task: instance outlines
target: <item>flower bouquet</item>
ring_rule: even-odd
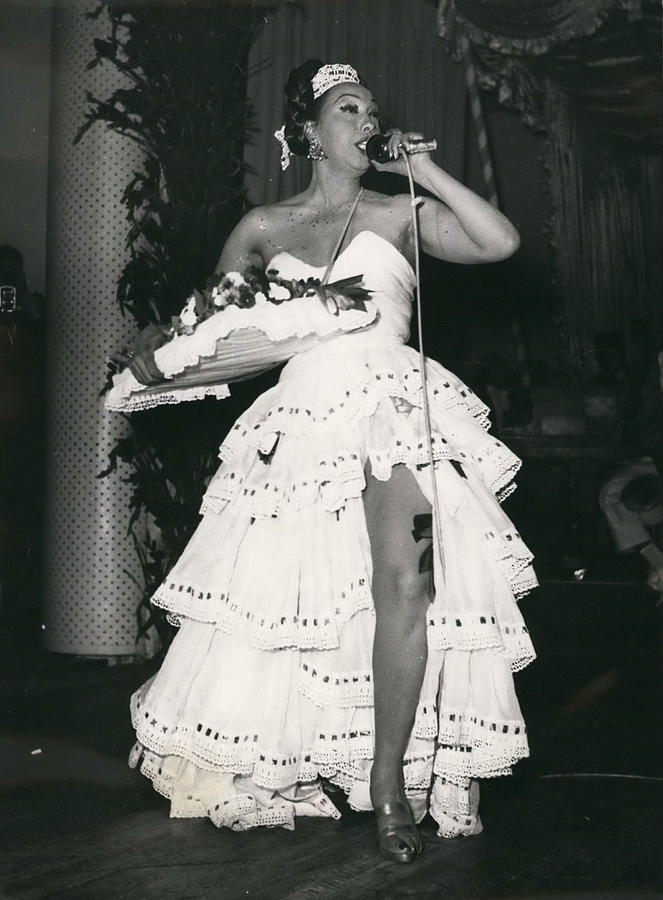
[[[228,383],[249,378],[285,362],[297,353],[310,349],[323,338],[364,328],[375,321],[378,314],[360,275],[324,284],[318,278],[290,279],[281,277],[277,270],[250,268],[243,272],[218,273],[208,278],[202,290],[195,290],[165,332],[166,342],[154,352],[155,363],[164,375],[164,382],[148,386],[140,384],[127,366],[133,351],[129,348],[111,359],[111,386],[105,398],[106,409],[126,412],[210,396],[221,398],[229,395]]]

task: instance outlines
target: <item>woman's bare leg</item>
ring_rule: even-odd
[[[425,542],[415,542],[412,533],[415,515],[430,513],[430,506],[420,490],[412,473],[403,465],[395,466],[389,481],[381,482],[369,477],[364,497],[365,511],[373,561],[373,578],[372,589],[376,613],[376,625],[373,656],[375,723],[375,753],[370,786],[372,804],[377,809],[391,803],[406,804],[403,781],[403,758],[412,730],[427,658],[426,612],[430,601],[430,573],[419,573],[419,560],[426,547]],[[404,835],[401,841],[414,850],[420,850],[419,840]],[[407,813],[399,818],[403,823],[412,821]]]

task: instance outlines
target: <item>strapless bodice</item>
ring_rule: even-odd
[[[412,306],[412,300],[416,279],[411,266],[404,256],[391,242],[372,231],[364,230],[356,234],[336,259],[329,278],[330,282],[362,274],[364,287],[372,292],[371,300],[375,303],[379,312],[379,318],[367,328],[335,339],[350,343],[403,343],[408,340]],[[268,264],[268,269],[276,269],[283,278],[322,277],[327,266],[313,266],[289,252],[284,251],[276,254]]]

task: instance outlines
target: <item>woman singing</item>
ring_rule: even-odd
[[[208,816],[216,825],[242,830],[263,824],[293,828],[295,815],[339,816],[322,784],[340,786],[353,809],[375,811],[380,852],[396,862],[411,862],[423,848],[416,825],[429,810],[444,836],[478,834],[478,779],[505,774],[528,752],[525,730],[511,676],[535,656],[515,600],[536,584],[529,552],[499,506],[519,461],[489,433],[485,406],[455,376],[431,360],[426,365],[432,441],[427,441],[419,354],[407,346],[415,283],[411,199],[360,189],[360,178],[369,168],[365,141],[378,130],[378,106],[352,67],[310,60],[292,72],[286,86],[286,121],[281,137],[286,165],[292,153],[312,159],[311,184],[294,198],[249,211],[226,242],[217,267],[225,273],[260,266],[287,278],[362,276],[380,316],[366,328],[317,340],[288,361],[276,386],[262,395],[232,428],[220,450],[221,465],[205,493],[199,529],[153,599],[181,624],[159,673],[133,695],[132,710],[138,741],[132,759],[171,802],[171,816]],[[438,167],[426,152],[411,156],[414,178],[427,195],[417,206],[422,251],[449,262],[474,264],[505,259],[519,247],[517,231],[501,213]],[[389,138],[390,161],[376,168],[405,175],[401,150],[420,136],[394,131]],[[130,370],[145,385],[162,378],[150,348],[135,355]]]

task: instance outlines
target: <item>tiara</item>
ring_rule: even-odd
[[[355,69],[351,65],[337,63],[323,65],[316,73],[311,80],[313,91],[313,95],[316,100],[333,86],[344,83],[361,83],[359,76]]]

